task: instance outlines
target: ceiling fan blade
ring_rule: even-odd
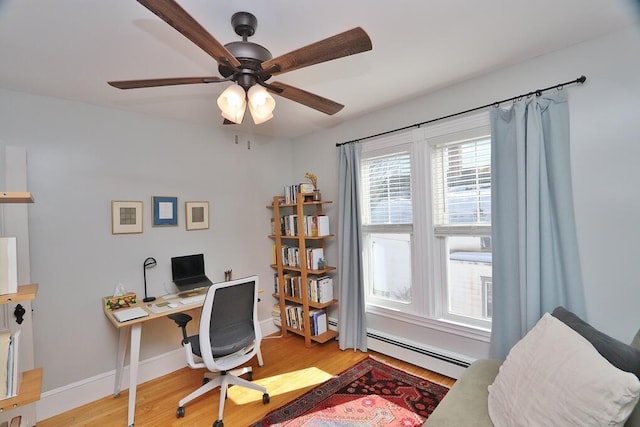
[[[190,40],[213,58],[220,64],[225,65],[230,65],[234,67],[239,67],[240,63],[229,51],[210,34],[192,17],[180,6],[174,0],[136,0]]]
[[[372,49],[372,43],[366,32],[360,26],[353,29],[306,46],[262,63],[262,68],[270,74],[275,75],[323,62],[367,51]]]
[[[292,86],[279,82],[273,82],[266,86],[269,92],[302,104],[327,114],[332,115],[344,108],[344,105],[337,103],[333,101]],[[275,89],[282,89],[282,91],[274,90]]]
[[[194,84],[218,82],[227,80],[214,76],[208,77],[192,77],[170,78],[145,79],[139,80],[109,81],[108,84],[116,88],[123,89],[129,89],[153,87],[176,85]]]

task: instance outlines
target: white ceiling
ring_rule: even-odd
[[[249,11],[259,19],[256,34],[249,40],[269,48],[274,57],[357,26],[368,32],[373,44],[372,51],[292,71],[278,76],[278,80],[344,104],[345,108],[333,117],[280,97],[276,97],[277,106],[271,121],[255,127],[247,114],[243,126],[258,134],[282,137],[293,137],[316,131],[493,70],[597,37],[638,22],[629,0],[416,0],[377,1],[367,0],[241,0],[227,1],[205,0],[176,0],[222,44],[239,40],[230,23],[230,18],[236,11]],[[218,75],[216,62],[174,29],[134,0],[0,0],[0,86],[9,89],[216,126],[223,126],[215,99],[229,83],[194,85],[128,90],[113,89],[106,82],[111,80]]]

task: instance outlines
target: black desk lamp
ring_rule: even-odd
[[[146,269],[153,266],[157,265],[157,264],[156,260],[152,257],[147,257],[149,258],[146,258],[143,264],[144,287],[145,297],[143,300],[145,303],[153,301],[157,298],[154,297],[148,297],[147,294],[146,273]]]

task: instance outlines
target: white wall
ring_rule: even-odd
[[[640,153],[640,30],[634,27],[505,69],[493,72],[388,109],[382,110],[332,129],[306,136],[294,141],[294,174],[301,175],[305,170],[317,171],[324,197],[336,200],[338,152],[336,144],[440,117],[576,78],[583,74],[589,79],[583,86],[569,86],[572,142],[572,169],[577,228],[584,280],[588,319],[596,327],[625,342],[629,342],[640,325],[640,313],[636,305],[640,298],[640,280],[637,273],[640,236],[640,195],[637,163]],[[488,349],[487,343],[476,339],[453,337],[430,328],[407,325],[368,315],[369,327],[417,342],[476,358],[486,356]],[[328,259],[336,259],[335,246]]]
[[[114,370],[117,333],[102,314],[101,297],[111,294],[119,281],[142,296],[143,292],[142,262],[148,255],[156,258],[158,266],[147,270],[148,294],[159,296],[171,290],[170,257],[204,252],[207,272],[213,281],[223,280],[223,270],[233,269],[234,277],[258,273],[263,288],[270,292],[272,287],[271,240],[267,238],[271,213],[266,207],[285,182],[291,182],[291,152],[287,141],[273,141],[250,135],[240,135],[240,144],[235,144],[233,130],[221,130],[66,101],[0,90],[0,145],[26,147],[28,167],[28,187],[36,201],[28,207],[31,250],[31,280],[41,285],[34,306],[35,364],[44,368],[43,392]],[[143,200],[144,234],[111,235],[110,200]],[[175,350],[180,339],[179,330],[170,320],[160,320],[144,326],[141,360]],[[178,227],[151,227],[150,197],[154,196],[178,196]],[[209,230],[185,231],[184,201],[210,201],[210,226]],[[260,319],[271,318],[271,297],[265,297],[260,310]],[[246,139],[251,139],[251,149],[247,150]]]

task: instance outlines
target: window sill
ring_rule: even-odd
[[[455,335],[488,343],[490,339],[491,331],[488,329],[464,324],[445,319],[432,319],[417,315],[370,304],[366,304],[366,313],[416,325]]]

